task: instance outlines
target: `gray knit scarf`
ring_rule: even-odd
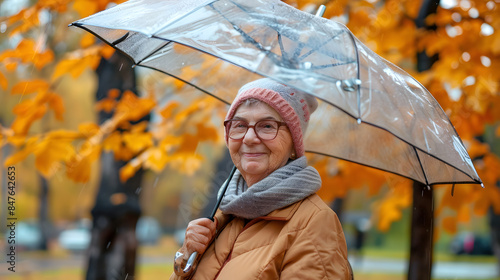
[[[224,214],[232,214],[247,219],[252,219],[266,215],[275,210],[292,204],[303,199],[316,192],[321,186],[321,179],[317,170],[310,166],[307,166],[307,161],[305,156],[289,162],[249,188],[238,170],[235,172],[221,203],[220,208]]]

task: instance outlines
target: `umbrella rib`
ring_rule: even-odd
[[[129,59],[135,64],[136,64],[134,58],[124,51],[118,48],[114,45],[98,34],[94,32],[93,31],[82,24],[78,23],[73,23],[69,26],[75,26],[80,28],[88,32],[98,38],[103,42],[114,48]]]
[[[357,79],[360,80],[361,80],[360,75],[360,62],[358,50],[356,45],[356,41],[354,35],[350,32],[348,32],[348,34],[351,39],[356,56],[357,68],[356,66],[357,74]],[[358,124],[361,120],[361,88],[359,85],[357,88],[357,96],[358,116]]]
[[[299,57],[297,58],[300,60],[302,60],[316,51],[318,51],[319,48],[322,47],[331,41],[335,38],[339,36],[340,34],[345,33],[345,30],[340,30],[337,34],[333,36],[324,42],[315,49],[313,49]]]
[[[422,164],[421,160],[418,154],[418,152],[415,146],[413,146],[414,151],[419,163],[421,169],[424,176],[426,185],[429,186],[429,182],[425,171]]]
[[[244,39],[251,43],[253,45],[258,49],[266,54],[273,62],[277,64],[281,64],[279,59],[277,59],[278,56],[270,51],[265,49],[262,45],[236,25],[228,18],[217,9],[212,5],[214,4],[209,4],[210,8],[211,7],[228,22],[231,24],[234,29],[235,30],[240,33],[240,35],[244,37]],[[236,6],[239,6],[234,3]]]
[[[318,70],[322,69],[335,67],[355,63],[355,61],[349,61],[351,62],[336,63],[321,65],[315,66],[311,66],[310,70],[311,69],[314,70]]]
[[[341,29],[339,32],[324,42],[316,48],[311,50],[307,53],[299,57],[299,61],[304,59],[308,56],[315,52],[320,52],[319,48],[325,45],[329,42],[343,33],[347,31]],[[279,32],[277,27],[280,24],[276,23],[273,25],[271,24],[267,26],[277,31],[279,37],[284,36],[288,37],[287,35]],[[234,5],[244,12],[250,14],[246,9],[233,1],[229,1]],[[281,51],[283,55],[288,56],[282,45],[282,41],[279,41]],[[236,25],[218,11],[213,7],[213,8],[235,27]],[[252,41],[257,43],[259,47],[261,44],[257,42],[247,34],[243,35],[246,38],[251,38]],[[304,43],[300,43],[300,48],[297,48],[299,52],[305,45]],[[265,51],[277,57],[280,57],[275,54],[264,49],[263,51]],[[279,62],[286,65],[286,60],[284,59]],[[297,57],[295,52],[292,57],[294,61]],[[336,59],[341,59],[348,60],[345,58],[341,58],[337,57]],[[272,59],[275,63],[280,60]],[[326,55],[332,58],[336,58],[330,55]],[[241,33],[240,29],[235,29]],[[254,15],[252,16],[258,17],[258,15]],[[209,5],[212,6],[212,4]]]
[[[288,56],[284,48],[282,40],[282,36],[281,33],[277,32],[278,36],[278,41],[280,48],[281,53],[281,57],[283,61],[288,60]]]
[[[144,62],[148,59],[154,55],[160,50],[164,48],[169,45],[169,44],[173,42],[171,41],[166,41],[168,42],[159,47],[143,58],[139,61],[138,60],[137,65],[139,65],[139,64]]]

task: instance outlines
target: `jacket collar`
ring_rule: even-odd
[[[285,220],[287,221],[291,219],[292,215],[293,216],[300,206],[303,200],[297,202],[283,208],[279,209],[273,211],[267,215],[268,219]]]

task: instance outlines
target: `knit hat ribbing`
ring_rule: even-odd
[[[304,147],[303,138],[307,128],[310,116],[316,109],[318,104],[314,97],[306,93],[279,83],[267,78],[263,78],[249,83],[245,85],[240,89],[227,114],[226,120],[233,118],[238,107],[247,99],[257,99],[267,104],[275,110],[283,119],[290,131],[295,149],[297,158],[303,156],[305,151]],[[228,135],[226,135],[226,144],[228,141]]]

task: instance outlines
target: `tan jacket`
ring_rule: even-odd
[[[351,279],[345,239],[341,225],[336,214],[314,193],[303,200],[284,208],[276,210],[265,216],[254,219],[245,224],[245,220],[218,213],[218,235],[203,255],[191,279],[196,280],[208,279],[214,280],[279,279]],[[184,279],[172,273],[171,280]]]

